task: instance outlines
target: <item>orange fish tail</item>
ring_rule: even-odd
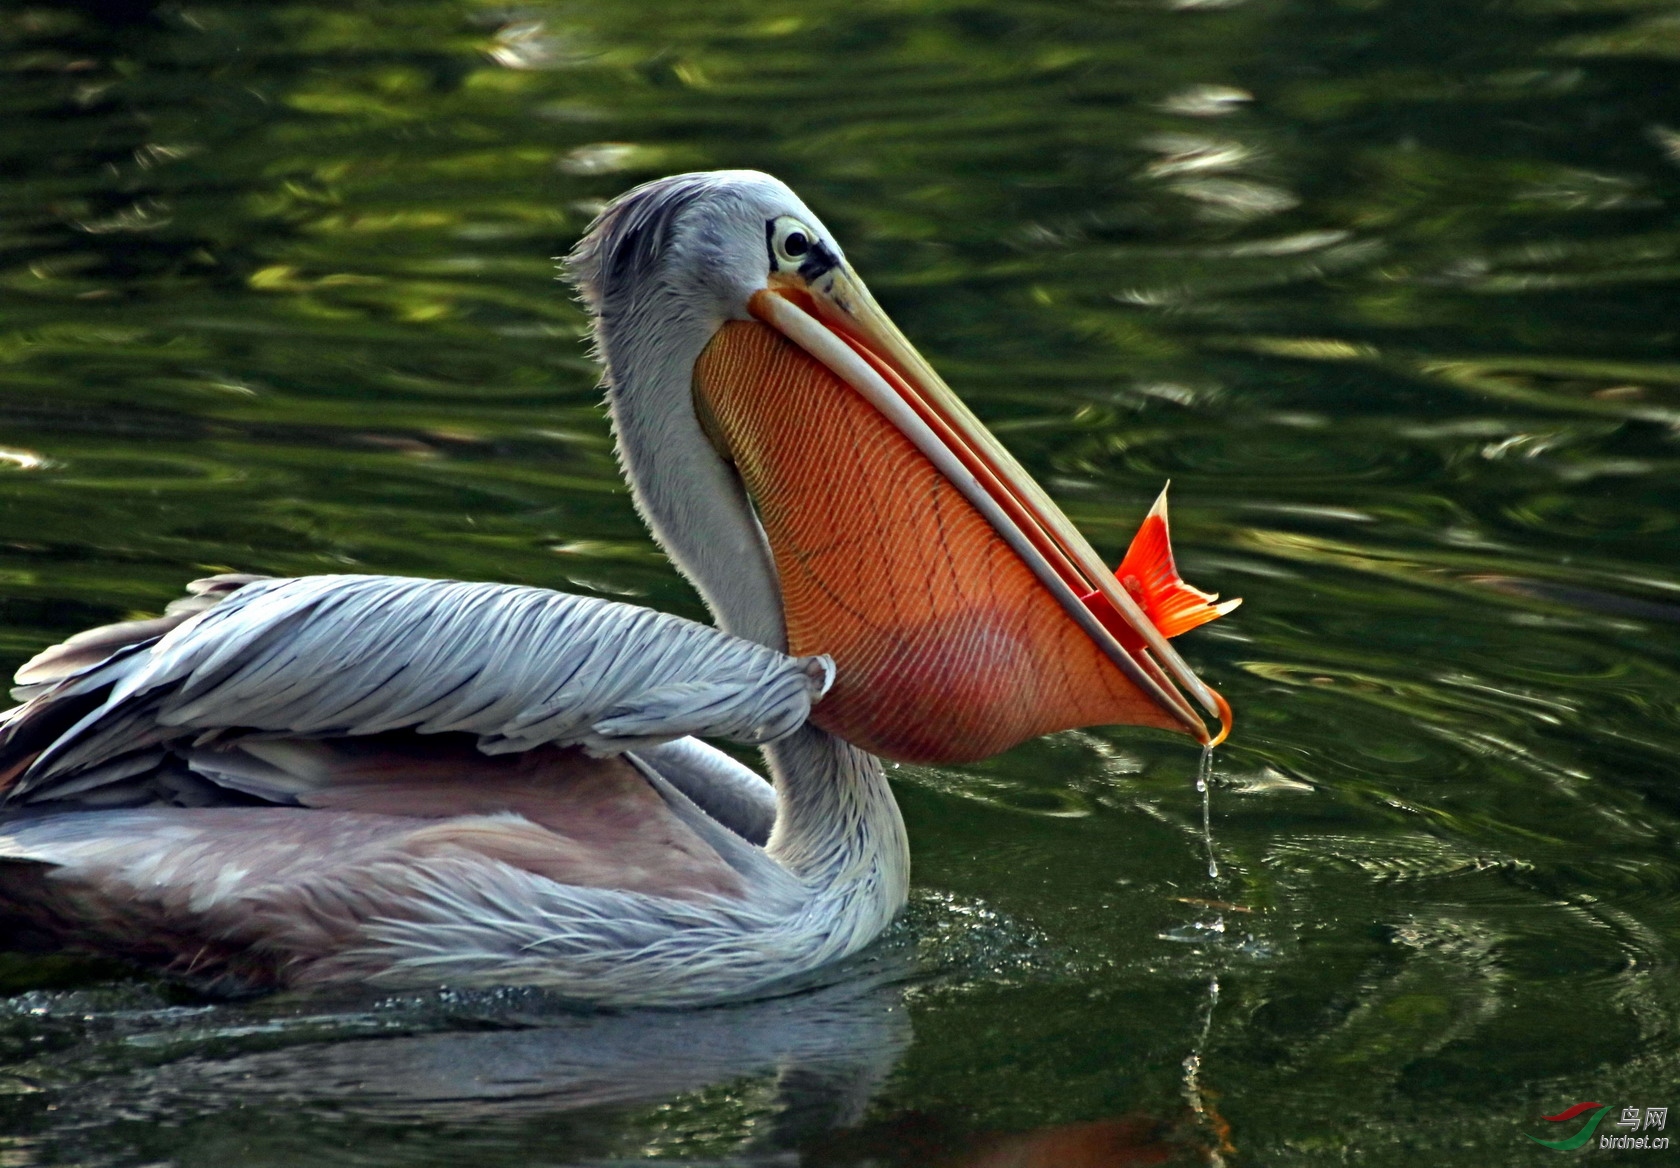
[[[1171,547],[1167,505],[1167,490],[1165,487],[1144,519],[1116,573],[1119,580],[1163,635],[1172,638],[1228,613],[1241,603],[1240,598],[1218,603],[1217,595],[1203,592],[1186,583],[1179,575]]]

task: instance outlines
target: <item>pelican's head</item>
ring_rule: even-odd
[[[569,274],[592,311],[619,444],[639,507],[662,543],[698,587],[725,629],[800,654],[828,653],[836,661],[836,684],[812,717],[823,728],[876,753],[913,762],[982,758],[1035,735],[1078,726],[1126,722],[1178,730],[1208,742],[1210,733],[1179,688],[1227,722],[1225,703],[1199,681],[1051,500],[959,400],[880,309],[825,226],[784,184],[760,172],[726,171],[676,176],[637,187],[604,209],[568,261]]]

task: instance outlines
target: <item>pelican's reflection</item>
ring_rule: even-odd
[[[437,1164],[419,1145],[440,1140],[480,1168],[507,1163],[616,1163],[653,1154],[670,1163],[747,1168],[1106,1168],[1175,1162],[1217,1165],[1230,1144],[1209,1139],[1209,1113],[1199,1088],[1175,1106],[1026,1131],[990,1130],[960,1106],[908,1112],[881,1108],[880,1091],[912,1043],[904,956],[881,961],[856,976],[776,999],[696,1010],[582,1014],[529,991],[358,1001],[309,999],[111,1016],[108,1038],[35,1061],[29,1074],[43,1105],[27,1149],[0,1146],[0,1163],[133,1162],[223,1163],[233,1146],[260,1150],[251,1164],[328,1162],[352,1140],[359,1164]]]
[[[696,1010],[577,1014],[527,994],[477,997],[335,1014],[273,1010],[191,1011],[198,1023],[138,1035],[55,1062],[45,1093],[54,1116],[35,1146],[70,1155],[91,1139],[107,1149],[113,1136],[126,1145],[133,1121],[182,1125],[181,1141],[220,1145],[231,1132],[281,1124],[306,1144],[341,1138],[346,1121],[365,1133],[371,1143],[398,1142],[417,1120],[494,1144],[517,1130],[524,1145],[539,1130],[564,1152],[600,1151],[643,1120],[618,1113],[713,1088],[750,1095],[754,1116],[744,1150],[790,1149],[829,1131],[858,1125],[872,1096],[911,1044],[911,1029],[901,977],[870,976],[775,999]],[[394,1036],[343,1037],[384,1012]],[[371,1162],[385,1159],[364,1143]],[[109,1072],[115,1057],[129,1069]]]

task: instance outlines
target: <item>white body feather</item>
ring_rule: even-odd
[[[688,621],[617,603],[511,586],[375,577],[317,577],[253,582],[155,642],[75,673],[38,701],[96,695],[101,701],[54,740],[12,786],[11,803],[36,812],[0,826],[0,859],[40,864],[77,897],[109,900],[93,913],[119,930],[155,923],[184,936],[266,950],[288,966],[287,985],[350,981],[395,986],[533,983],[591,1002],[689,1004],[750,995],[851,952],[875,937],[904,901],[909,871],[903,831],[877,761],[801,723],[831,677],[825,659],[796,659]],[[629,756],[672,815],[739,878],[740,894],[676,897],[563,883],[471,851],[418,854],[388,817],[271,808],[68,810],[152,783],[158,747],[181,753],[198,776],[274,799],[329,788],[335,775],[314,776],[271,748],[294,737],[371,735],[393,731],[473,734],[486,755],[555,744]],[[758,743],[767,740],[782,797],[744,767],[687,736],[698,732]],[[229,744],[196,746],[206,733],[230,728],[267,733]],[[768,849],[743,838],[774,819]]]

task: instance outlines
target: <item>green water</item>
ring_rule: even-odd
[[[160,611],[186,580],[217,570],[391,572],[537,583],[702,614],[642,532],[616,474],[575,307],[551,267],[606,196],[678,169],[757,166],[788,180],[836,232],[883,304],[1104,552],[1114,557],[1167,478],[1185,575],[1246,605],[1180,645],[1238,712],[1211,786],[1218,879],[1207,877],[1193,744],[1149,731],[1066,733],[973,767],[894,772],[914,844],[916,892],[904,926],[840,985],[782,1002],[676,1016],[571,1016],[524,994],[216,1003],[69,958],[0,957],[0,1165],[609,1164],[655,1157],[696,1164],[1538,1164],[1559,1155],[1531,1143],[1578,1127],[1539,1119],[1584,1099],[1639,1108],[1680,1104],[1680,808],[1673,756],[1680,743],[1680,23],[1669,0],[1285,0],[1003,4],[928,0],[481,3],[470,0],[12,2],[0,24],[0,665],[91,623]]]

